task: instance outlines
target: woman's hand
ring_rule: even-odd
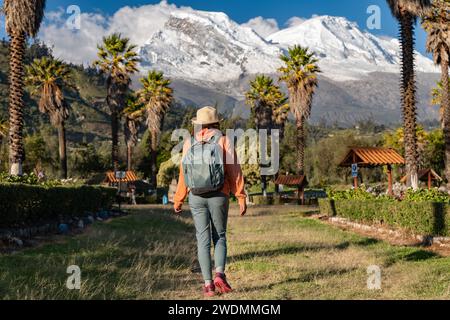
[[[174,210],[176,214],[180,214],[182,211],[182,204],[180,201],[179,203],[175,203],[174,206]]]
[[[246,214],[247,210],[247,206],[246,201],[242,201],[239,203],[240,207],[240,215],[243,216]]]

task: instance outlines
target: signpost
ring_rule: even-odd
[[[118,179],[118,198],[119,210],[121,210],[121,194],[120,196],[121,190],[121,182],[126,176],[126,172],[124,171],[116,171],[115,174],[116,179]]]
[[[359,164],[355,163],[351,165],[352,172],[352,176],[354,179],[354,188],[357,189],[358,187],[358,165]]]

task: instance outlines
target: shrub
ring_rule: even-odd
[[[157,176],[157,182],[158,186],[167,187],[170,185],[173,179],[178,179],[179,169],[179,164],[181,161],[181,154],[175,157],[173,162],[171,158],[168,161],[161,163]]]
[[[404,200],[417,202],[418,201],[427,201],[443,203],[450,203],[450,198],[448,194],[437,189],[420,189],[415,191],[412,189],[408,189],[405,195]]]
[[[367,200],[372,199],[370,200],[381,199],[390,200],[394,201],[394,199],[384,194],[378,194],[370,192],[367,191],[361,188],[357,188],[359,189],[352,189],[340,191],[336,191],[331,189],[327,190],[327,194],[330,199],[339,200],[347,199],[362,200]]]
[[[10,227],[22,225],[28,225],[69,216],[81,215],[87,211],[94,211],[104,208],[110,208],[115,197],[116,190],[112,188],[89,186],[59,186],[51,187],[36,185],[31,185],[16,183],[7,183],[5,184],[0,184],[0,227]]]
[[[319,199],[319,204],[321,213],[331,216],[339,216],[347,218],[353,221],[365,223],[387,225],[391,227],[404,229],[411,232],[424,235],[440,235],[445,236],[450,235],[450,217],[449,208],[444,202],[420,201],[397,201],[389,199]]]

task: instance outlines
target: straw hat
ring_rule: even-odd
[[[218,116],[217,109],[210,106],[199,109],[197,112],[197,117],[193,118],[192,123],[195,125],[206,125],[218,123],[221,121]]]

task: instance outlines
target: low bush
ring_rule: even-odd
[[[319,199],[319,204],[321,213],[331,216],[340,216],[358,222],[385,225],[396,228],[400,228],[420,235],[450,236],[450,216],[448,204],[442,202],[426,201],[398,201],[390,199]]]
[[[375,194],[371,192],[369,192],[361,188],[357,188],[359,189],[352,189],[340,191],[336,191],[331,189],[327,191],[328,198],[338,200],[348,199],[361,200],[367,200],[371,199],[372,200],[379,199],[390,200],[394,201],[394,199],[384,194]]]
[[[96,186],[51,186],[32,185],[17,183],[0,183],[0,227],[9,227],[34,224],[40,222],[58,219],[60,217],[80,215],[87,211],[94,211],[111,206],[116,194],[116,189]]]
[[[450,203],[450,198],[449,194],[441,191],[437,189],[420,189],[415,191],[409,188],[406,192],[403,200],[408,201],[420,202],[421,201],[427,201],[443,203]]]
[[[332,189],[327,190],[328,198],[336,200],[350,199],[357,200],[375,200],[396,201],[396,199],[385,194],[381,194],[368,191],[372,188],[365,190],[362,187],[357,189],[341,190],[337,191]],[[426,189],[422,189],[414,190],[410,188],[405,190],[402,195],[399,199],[406,201],[415,201],[413,202],[427,201],[443,203],[450,203],[450,197],[448,193],[439,190],[435,188],[430,190]]]

